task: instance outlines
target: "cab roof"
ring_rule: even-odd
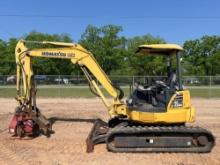
[[[175,53],[176,53],[183,50],[184,49],[180,46],[176,44],[152,44],[150,45],[140,45],[137,50],[136,53],[152,54],[159,55],[175,55]]]

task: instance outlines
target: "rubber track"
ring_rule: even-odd
[[[113,128],[108,132],[106,140],[108,150],[114,152],[184,152],[203,153],[207,153],[211,151],[215,144],[215,139],[211,132],[203,128],[197,127],[176,126],[134,126],[130,127],[128,126],[126,127],[117,127]],[[154,147],[148,148],[118,148],[114,147],[111,141],[112,137],[114,137],[114,135],[121,134],[130,135],[134,134],[138,134],[139,133],[158,133],[163,134],[163,133],[167,134],[168,133],[172,134],[173,133],[175,137],[176,132],[177,133],[182,133],[187,135],[191,134],[195,135],[196,134],[202,134],[207,136],[209,140],[209,142],[206,146],[202,147],[179,148],[165,148],[167,147],[159,148],[152,148]]]

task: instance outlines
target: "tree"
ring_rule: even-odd
[[[100,65],[107,74],[111,74],[112,73],[121,67],[121,63],[123,62],[123,58],[125,51],[125,43],[126,39],[123,37],[119,36],[119,34],[122,30],[122,27],[118,26],[111,25],[107,25],[99,28],[94,26],[89,25],[81,37],[80,44],[84,46],[87,49],[92,52],[95,57]]]
[[[122,28],[121,26],[109,25],[98,27],[89,25],[82,35],[79,43],[93,53],[98,62],[107,74],[114,75],[165,75],[166,71],[166,62],[164,57],[140,55],[135,53],[139,45],[146,44],[165,43],[165,41],[158,37],[154,37],[149,34],[133,37],[128,39],[120,35]],[[184,43],[183,61],[184,73],[186,75],[215,75],[220,74],[220,36],[214,35],[212,36],[204,36],[200,39],[190,40]],[[79,67],[73,64],[68,60],[41,58],[34,58],[33,60],[34,70],[35,74],[48,74],[53,75],[60,74],[64,75],[75,74],[79,73]],[[15,57],[14,52],[18,39],[12,38],[7,41],[0,40],[0,74],[15,74],[16,70]],[[38,41],[48,40],[49,41],[72,42],[71,37],[67,34],[49,34],[33,31],[23,36],[23,38],[27,40]],[[35,48],[39,46],[28,45]]]
[[[8,55],[7,57],[6,54],[7,43],[2,40],[0,40],[0,51],[1,49],[0,54],[0,59],[1,57],[0,64],[0,73],[3,74],[7,74],[9,72],[8,69],[10,66],[11,65],[7,66],[4,64],[7,63],[8,59]]]
[[[165,75],[166,71],[166,69],[165,64],[166,66],[165,60],[164,58],[160,56],[156,56],[150,55],[149,56],[143,55],[139,55],[135,53],[138,47],[139,46],[145,44],[157,44],[164,43],[166,42],[162,39],[158,37],[154,37],[149,34],[145,34],[147,35],[133,37],[133,38],[128,39],[127,44],[128,53],[127,56],[127,65],[131,74],[136,75]]]
[[[34,58],[33,61],[33,67],[35,74],[39,74],[58,75],[66,75],[75,74],[76,72],[76,66],[75,66],[68,60],[62,59],[64,60],[56,59],[50,59],[46,58],[42,59],[38,58]],[[59,34],[55,34],[49,35],[51,34],[42,33],[34,31],[32,31],[24,36],[25,40],[36,41],[48,41],[67,42],[73,42],[69,35],[67,34],[63,34],[57,35]],[[35,44],[34,48],[38,47]],[[30,47],[33,47],[31,44]]]
[[[220,63],[219,59],[220,53],[220,36],[212,35],[214,36],[203,36],[202,38],[193,40],[186,41],[184,44],[184,65],[186,72],[186,74],[201,75],[212,75],[219,74],[219,67]]]
[[[7,42],[3,42],[5,41],[0,40],[0,58],[1,56],[0,65],[0,74],[4,75],[15,74],[16,72],[15,57],[15,53],[14,55],[15,48],[17,41],[17,39],[13,38],[12,38]]]

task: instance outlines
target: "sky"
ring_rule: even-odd
[[[78,1],[72,0],[39,0],[35,1],[27,0],[2,0],[0,3],[0,39],[7,40],[13,37],[20,38],[31,31],[35,30],[35,31],[53,34],[58,34],[65,33],[69,34],[74,41],[77,42],[88,25],[92,25],[100,27],[108,24],[119,25],[123,27],[123,31],[119,34],[128,37],[140,36],[148,33],[154,36],[158,36],[170,43],[175,43],[182,44],[187,40],[196,39],[201,37],[204,35],[220,35],[220,0],[136,0],[82,0]]]

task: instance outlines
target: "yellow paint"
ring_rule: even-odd
[[[176,44],[154,44],[150,45],[140,45],[137,50],[136,52],[139,53],[145,54],[149,54],[166,55],[175,55],[177,51],[182,51],[183,49],[182,47]]]
[[[142,123],[162,123],[166,124],[175,123],[179,123],[194,122],[195,120],[195,110],[191,105],[190,99],[190,95],[188,90],[183,90],[185,91],[179,91],[174,94],[171,98],[169,103],[166,109],[166,112],[155,113],[149,112],[142,112],[131,110],[129,110],[129,115],[131,120]],[[183,105],[182,107],[174,108],[172,105],[174,99],[176,95],[176,94],[180,94],[181,92],[183,95]]]

